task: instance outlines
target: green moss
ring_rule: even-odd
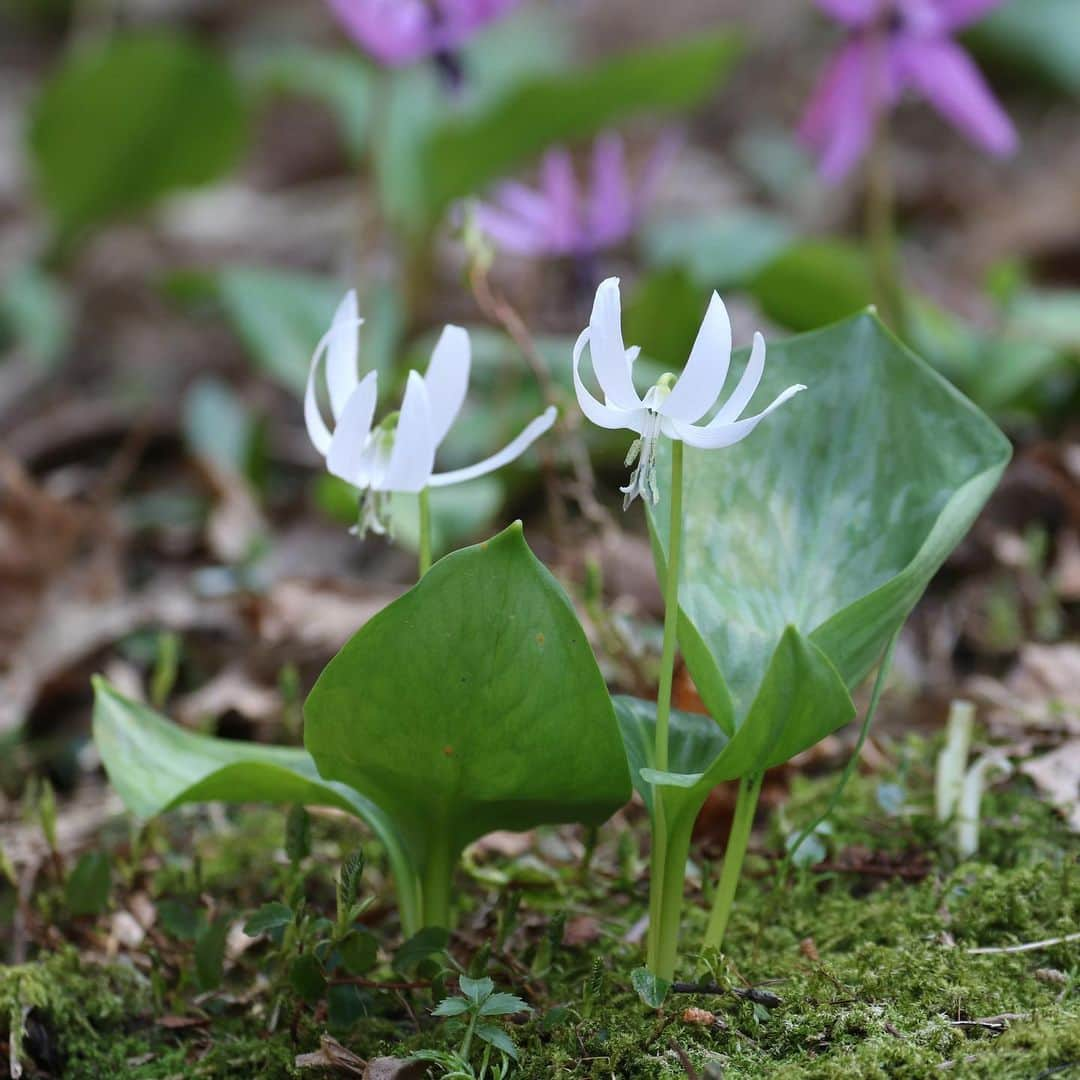
[[[676,1046],[697,1066],[729,1080],[775,1077],[785,1080],[954,1077],[1027,1080],[1080,1061],[1080,950],[1074,943],[1023,953],[971,954],[969,948],[1040,940],[1073,933],[1080,920],[1076,839],[1021,783],[997,790],[987,799],[980,860],[957,865],[929,810],[929,752],[913,740],[898,778],[908,792],[903,810],[891,814],[879,804],[878,781],[857,777],[832,824],[829,856],[836,865],[855,846],[884,874],[801,869],[782,881],[775,855],[749,859],[723,959],[708,966],[687,953],[680,978],[715,978],[730,986],[768,983],[783,1002],[768,1010],[730,995],[672,995],[660,1014],[644,1008],[629,987],[629,972],[642,961],[641,948],[623,943],[624,934],[646,908],[642,881],[628,894],[610,885],[619,875],[615,841],[609,837],[596,859],[607,874],[580,885],[570,864],[557,871],[557,885],[527,892],[505,957],[495,956],[487,970],[502,988],[523,992],[537,1005],[533,1020],[513,1027],[523,1079],[638,1080],[686,1077]],[[72,948],[0,974],[0,1027],[15,1010],[32,1004],[68,1062],[63,1075],[78,1078],[293,1077],[295,1054],[316,1048],[327,1017],[288,998],[274,1035],[265,1032],[274,997],[269,989],[251,991],[268,969],[263,945],[245,954],[222,994],[199,1000],[213,1020],[204,1027],[170,1030],[156,1022],[165,1014],[194,1015],[191,942],[170,940],[155,985],[133,967],[82,963]],[[165,820],[150,847],[155,871],[132,879],[159,899],[179,897],[194,907],[209,893],[218,913],[238,917],[268,899],[280,899],[290,872],[281,852],[283,814],[257,810],[228,815],[226,828],[200,815]],[[461,1036],[429,1016],[430,994],[365,991],[366,1014],[339,1038],[361,1057],[452,1047]],[[332,913],[335,864],[357,843],[355,826],[319,820],[305,890],[310,911]],[[775,853],[786,830],[815,818],[835,780],[797,783],[783,820],[774,821],[764,847]],[[557,912],[595,913],[603,932],[586,946],[549,948],[547,929]],[[492,895],[476,884],[467,896],[474,909],[454,953],[463,961],[493,936]],[[688,899],[683,941],[689,951],[702,934],[707,912],[701,895]],[[683,1021],[687,1006],[711,1010],[720,1020],[710,1028]],[[376,857],[365,872],[365,889],[380,889],[383,870]],[[1004,1014],[1017,1016],[1004,1031],[971,1022]],[[891,868],[919,867],[926,875],[915,881],[889,875]],[[387,952],[396,934],[392,918],[377,931]],[[85,942],[85,925],[71,939]]]

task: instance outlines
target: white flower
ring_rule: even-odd
[[[706,425],[696,424],[716,404],[729,370],[732,339],[730,322],[723,301],[714,293],[681,376],[666,374],[640,398],[633,381],[633,366],[640,349],[625,347],[622,336],[619,279],[609,277],[597,289],[589,326],[580,334],[573,351],[573,376],[577,399],[585,416],[600,427],[611,429],[626,428],[639,434],[627,456],[626,465],[637,463],[629,484],[621,490],[625,493],[624,510],[639,494],[655,504],[660,499],[655,477],[657,442],[661,435],[707,450],[730,446],[749,435],[762,419],[805,387],[800,384],[789,387],[758,415],[738,419],[753,397],[763,375],[766,349],[762,335],[756,332],[747,367],[734,392]],[[604,394],[604,402],[597,400],[584,385],[579,371],[585,344],[589,345],[594,373]]]
[[[550,406],[503,449],[477,464],[445,473],[434,473],[435,455],[459,413],[467,391],[471,362],[471,348],[467,331],[457,326],[446,326],[435,347],[425,375],[409,372],[401,409],[373,426],[377,402],[377,371],[368,372],[361,380],[358,371],[358,329],[361,324],[355,292],[350,291],[340,303],[331,325],[314,352],[306,389],[304,411],[308,433],[316,449],[326,458],[327,470],[368,494],[360,527],[385,532],[382,496],[392,492],[418,493],[427,488],[461,483],[492,472],[516,459],[555,422],[556,410]],[[334,427],[332,432],[325,421],[318,402],[318,375],[325,368],[325,386]]]

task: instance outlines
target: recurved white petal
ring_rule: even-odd
[[[402,492],[419,492],[428,484],[433,470],[435,451],[435,445],[432,435],[431,411],[424,379],[416,371],[410,371],[395,434],[388,468],[379,485],[380,490]]]
[[[603,281],[596,292],[589,327],[590,332],[589,343],[594,372],[608,402],[622,409],[635,409],[642,403],[634,387],[621,327],[621,306],[618,277]]]
[[[322,337],[314,350],[305,390],[304,409],[305,422],[309,437],[318,451],[325,456],[330,446],[332,435],[323,418],[319,403],[317,380],[325,360],[327,387],[331,401],[331,412],[336,419],[348,398],[349,394],[335,404],[335,393],[339,399],[344,390],[344,379],[338,376],[338,390],[333,390],[330,378],[330,355],[334,348],[338,350],[336,361],[340,370],[344,370],[344,365],[340,358],[343,340],[351,339],[353,350],[353,367],[355,372],[356,330],[363,321],[358,318],[339,317],[346,308],[350,293],[340,305],[330,328]],[[358,379],[354,374],[352,388],[356,386]]]
[[[580,362],[585,345],[590,341],[591,330],[587,327],[579,336],[573,349],[573,381],[578,404],[586,417],[597,426],[609,429],[628,429],[640,433],[645,411],[641,406],[628,410],[598,401],[583,383],[580,373]]]
[[[750,355],[746,367],[740,380],[732,394],[710,422],[709,427],[722,426],[735,421],[749,404],[763,376],[766,354],[766,345],[763,337],[759,332],[755,332]]]
[[[490,473],[517,459],[542,435],[550,429],[555,422],[557,411],[554,406],[549,406],[542,415],[531,421],[521,433],[505,447],[490,457],[474,465],[445,473],[433,475],[428,482],[430,487],[441,487],[464,482]]]
[[[439,446],[457,417],[466,396],[471,366],[471,348],[468,333],[462,327],[446,325],[434,349],[424,380],[427,390],[431,415],[432,437],[435,447]]]
[[[333,474],[358,487],[366,486],[365,449],[369,439],[377,401],[377,372],[371,371],[363,378],[346,403],[337,421],[327,455],[327,468]]]
[[[683,371],[659,411],[666,416],[691,423],[701,418],[715,402],[723,386],[729,368],[732,339],[731,324],[724,304],[718,294],[714,292]]]
[[[800,391],[805,390],[805,386],[798,384],[788,388],[777,397],[767,408],[757,415],[730,423],[720,425],[696,426],[671,418],[665,418],[664,430],[670,437],[679,439],[689,445],[703,449],[715,449],[731,446],[748,436],[763,419]]]
[[[358,363],[358,339],[357,328],[364,322],[359,317],[356,290],[349,290],[338,306],[333,319],[328,337],[326,361],[326,378],[332,414],[335,420],[339,419],[349,399],[359,382]]]

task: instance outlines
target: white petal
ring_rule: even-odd
[[[345,369],[340,359],[343,341],[352,340],[354,374],[352,384],[354,389],[358,381],[355,372],[356,331],[363,321],[358,318],[348,320],[337,318],[348,302],[348,295],[342,302],[330,328],[322,337],[314,350],[305,391],[304,411],[305,421],[309,437],[318,451],[325,456],[328,451],[332,436],[324,420],[319,406],[316,380],[325,356],[327,364],[327,384],[330,391],[332,412],[336,420],[349,395],[335,403],[334,394],[341,395],[344,389],[344,380],[340,378],[336,392],[331,389],[329,366],[331,353],[336,347],[340,371]]]
[[[461,327],[446,325],[435,347],[424,379],[428,394],[431,413],[432,438],[436,448],[442,442],[459,413],[467,392],[471,362],[471,349],[468,333]]]
[[[626,349],[623,343],[621,324],[621,307],[618,278],[610,278],[602,282],[596,293],[590,321],[590,351],[594,372],[607,401],[622,409],[633,409],[640,406],[641,401],[634,387]]]
[[[331,444],[332,436],[324,421],[319,408],[315,386],[315,378],[318,367],[318,353],[310,368],[305,392],[304,407],[305,424],[311,441],[319,453],[325,457]]]
[[[332,414],[335,420],[339,418],[346,404],[359,382],[358,365],[358,336],[355,330],[363,323],[358,314],[356,290],[350,290],[338,306],[331,325],[326,361],[326,378]]]
[[[670,437],[679,439],[689,445],[704,449],[716,449],[733,445],[749,435],[763,419],[785,402],[799,392],[806,389],[804,385],[798,384],[788,388],[775,399],[767,408],[757,415],[727,424],[719,425],[697,426],[673,419],[665,418],[664,430]]]
[[[424,380],[416,371],[410,371],[388,467],[378,486],[380,490],[402,492],[419,492],[428,484],[434,467],[435,444],[432,438],[431,412]]]
[[[624,428],[641,433],[644,416],[644,410],[640,407],[633,410],[625,410],[612,405],[605,405],[598,401],[585,386],[580,375],[580,363],[583,351],[590,338],[590,331],[587,327],[579,336],[573,350],[573,374],[574,386],[579,406],[587,418],[597,426],[608,429],[620,429]]]
[[[724,384],[730,363],[732,337],[731,324],[725,307],[718,294],[714,292],[685,366],[670,394],[660,408],[661,413],[679,420],[692,423],[704,416],[715,402]]]
[[[766,345],[761,333],[755,332],[751,351],[746,368],[735,390],[710,422],[709,426],[721,426],[735,421],[749,404],[761,380],[764,370],[766,354]]]
[[[432,476],[428,484],[432,487],[440,487],[464,482],[492,472],[518,458],[542,435],[551,428],[556,419],[557,411],[554,406],[549,406],[541,416],[531,421],[521,433],[504,448],[488,458],[471,466],[445,473]]]
[[[377,372],[372,371],[362,380],[345,405],[339,416],[327,456],[327,468],[333,474],[358,487],[366,486],[366,472],[365,451],[371,431],[377,400]]]

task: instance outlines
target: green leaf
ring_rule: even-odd
[[[300,998],[308,1005],[316,1005],[326,992],[327,985],[325,976],[317,958],[312,953],[305,953],[294,960],[290,967],[289,976],[290,984]]]
[[[459,120],[484,116],[513,90],[543,76],[565,69],[569,65],[571,37],[567,21],[541,5],[526,5],[511,18],[500,21],[465,45],[460,56],[468,75],[468,90],[448,106],[445,84],[432,64],[420,64],[381,73],[380,136],[373,144],[379,199],[383,213],[402,230],[421,232],[433,223],[429,209],[427,179],[424,173],[428,144],[448,117]]]
[[[354,929],[343,938],[339,945],[342,962],[345,968],[351,975],[358,976],[365,975],[376,966],[378,955],[378,944],[373,934],[364,929]]]
[[[205,913],[190,904],[175,899],[165,898],[158,902],[157,909],[159,922],[162,928],[170,935],[184,941],[193,941],[205,923]]]
[[[631,975],[632,985],[642,1002],[651,1008],[658,1009],[662,1006],[670,987],[670,983],[666,980],[656,976],[646,968],[642,967],[634,970]]]
[[[252,802],[332,806],[360,817],[370,826],[387,850],[398,887],[403,919],[411,930],[419,920],[415,890],[415,870],[389,818],[376,805],[348,787],[323,780],[309,754],[303,750],[213,738],[181,729],[141,704],[126,699],[100,677],[95,677],[94,738],[109,778],[126,805],[138,817],[149,818],[183,804],[203,801]]]
[[[327,1024],[332,1033],[339,1034],[345,1033],[359,1020],[367,1014],[367,1002],[361,987],[345,984],[343,985],[330,985],[327,989],[327,1003],[328,1009]]]
[[[494,984],[492,979],[485,977],[476,979],[463,975],[459,979],[459,986],[462,993],[474,1003],[478,1004],[488,998],[494,992]]]
[[[420,158],[415,182],[418,186],[417,201],[431,223],[454,201],[482,191],[488,184],[531,159],[552,144],[587,138],[634,113],[645,111],[670,112],[689,109],[711,94],[740,51],[735,36],[720,32],[617,57],[592,67],[567,73],[543,75],[513,89],[484,112],[444,124],[429,140]]]
[[[222,381],[214,377],[205,377],[198,380],[187,393],[183,407],[183,429],[186,442],[194,453],[209,460],[221,468],[240,477],[247,476],[258,434],[258,425],[249,408],[237,394]]]
[[[966,532],[1001,475],[1012,451],[1002,433],[954,388],[896,341],[871,313],[770,347],[765,379],[748,411],[794,381],[809,387],[740,444],[718,453],[686,448],[684,544],[680,581],[680,644],[707,706],[730,734],[740,728],[754,703],[782,639],[788,638],[791,651],[785,663],[840,707],[830,668],[850,690],[866,676],[939,567]],[[661,568],[667,544],[668,467],[660,463],[662,501],[650,518]],[[788,732],[769,753],[769,763],[809,742],[824,722],[810,720],[806,733]],[[786,708],[780,687],[774,704]]]
[[[1002,67],[1033,75],[1046,84],[1080,97],[1080,7],[1072,0],[1012,0],[987,15],[966,37],[981,56]]]
[[[449,932],[441,927],[425,927],[405,941],[396,952],[392,964],[393,970],[401,974],[410,974],[425,960],[437,954],[444,952],[449,942]]]
[[[272,930],[290,925],[294,918],[294,913],[288,905],[280,902],[269,902],[261,907],[249,917],[244,926],[244,933],[251,937],[257,936]]]
[[[615,703],[631,767],[637,771],[636,785],[652,815],[653,811],[652,785],[664,786],[665,827],[669,833],[688,832],[706,796],[719,783],[757,773],[786,760],[852,719],[855,707],[841,679],[822,651],[789,626],[781,637],[747,715],[730,738],[713,719],[675,711],[670,719],[668,771],[655,770],[655,703],[617,697]]]
[[[284,387],[299,396],[303,394],[314,349],[327,330],[345,289],[337,280],[319,275],[288,271],[233,267],[219,272],[214,279],[218,295],[229,320],[258,366]]]
[[[531,1008],[523,999],[516,995],[501,992],[490,994],[483,1002],[478,1014],[483,1017],[510,1015],[523,1012],[532,1012]]]
[[[220,917],[203,929],[197,936],[194,948],[196,980],[199,989],[203,991],[213,990],[220,986],[223,977],[225,950],[230,920],[226,917]]]
[[[748,285],[750,291],[770,319],[796,331],[811,330],[851,315],[869,305],[872,299],[871,276],[868,260],[862,250],[852,244],[835,240],[807,240],[790,246],[760,270]]]
[[[311,818],[303,804],[296,804],[290,808],[286,819],[285,842],[285,850],[290,861],[294,866],[311,854]]]
[[[180,36],[150,33],[117,35],[90,49],[74,53],[48,81],[32,110],[29,145],[38,187],[64,240],[78,231],[118,215],[142,209],[169,192],[204,184],[221,176],[236,162],[246,137],[246,122],[240,92],[224,63],[206,48]]]
[[[338,920],[344,919],[356,901],[359,883],[365,862],[362,850],[357,850],[342,863],[339,871],[336,895]]]
[[[544,823],[577,822],[600,824],[629,797],[626,765],[605,684],[568,598],[524,541],[519,523],[487,542],[452,554],[438,562],[416,586],[369,621],[325,668],[305,704],[305,742],[326,778],[345,782],[377,803],[393,821],[421,866],[434,851],[450,865],[467,842],[495,829],[525,830]]]
[[[481,1040],[495,1047],[514,1061],[518,1061],[518,1053],[516,1047],[508,1034],[500,1028],[490,1024],[476,1024],[475,1035]]]
[[[104,854],[99,852],[92,852],[82,855],[65,884],[65,893],[68,910],[75,916],[92,916],[101,914],[107,909],[111,885],[111,874],[109,858]]]
[[[0,295],[0,325],[19,345],[29,360],[41,370],[50,371],[58,365],[70,342],[74,322],[71,300],[59,281],[32,263],[24,263],[11,270],[4,279]]]
[[[351,157],[358,160],[367,148],[376,80],[371,67],[351,51],[336,51],[299,45],[289,45],[268,49],[261,47],[243,60],[244,77],[258,91],[267,96],[282,94],[315,99],[324,103],[335,115]]]
[[[678,266],[647,274],[635,287],[626,302],[623,325],[626,340],[632,340],[642,348],[644,354],[664,368],[678,366],[691,350],[701,322],[701,291],[687,272]]]
[[[472,1006],[465,998],[459,997],[448,997],[439,1002],[437,1006],[432,1010],[432,1015],[443,1017],[451,1017],[461,1015],[469,1011]]]
[[[659,219],[646,223],[641,238],[644,257],[650,265],[662,268],[681,267],[687,271],[700,289],[722,289],[742,286],[791,245],[794,237],[792,226],[778,217],[758,211],[740,210],[706,216]]]

